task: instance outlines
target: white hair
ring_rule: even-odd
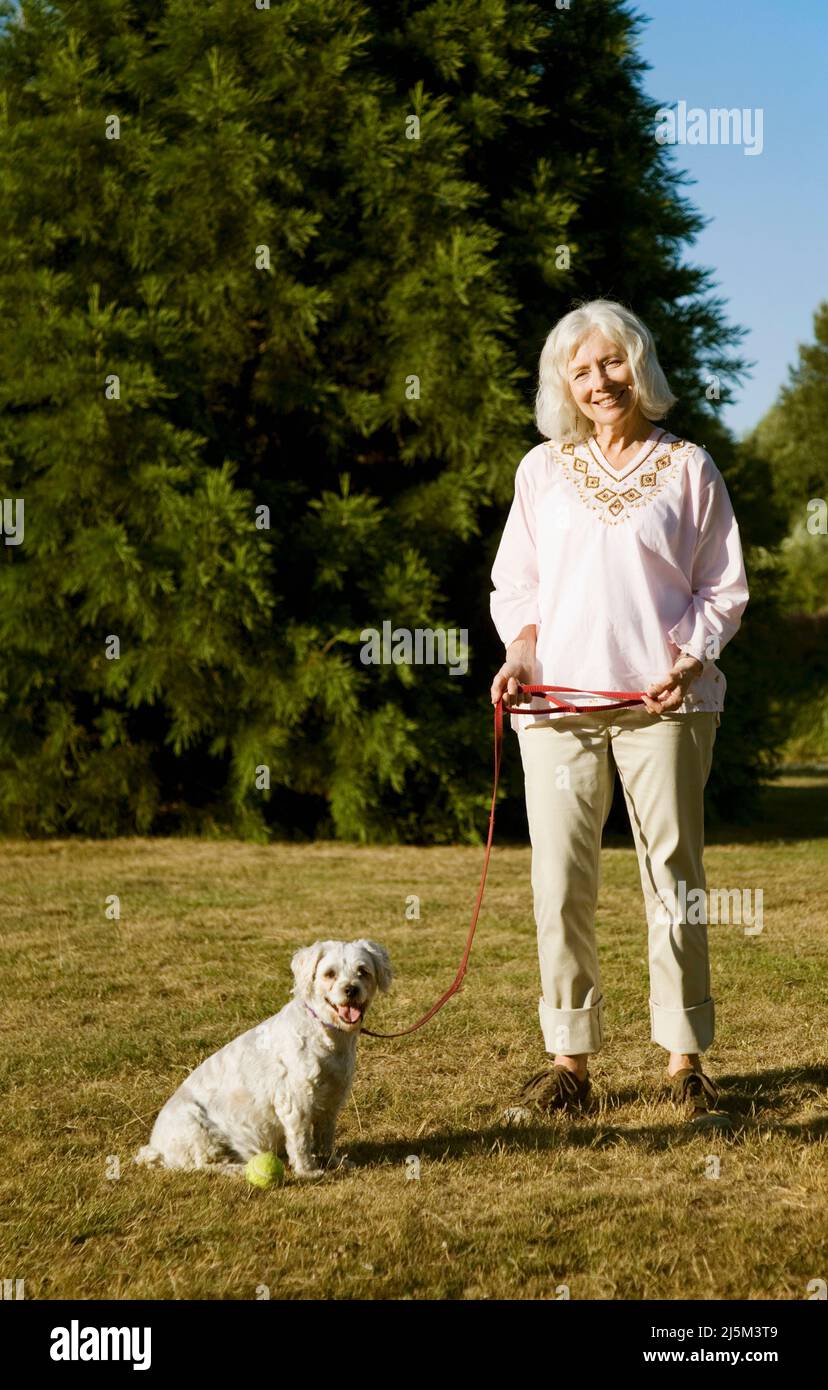
[[[641,319],[620,303],[602,299],[582,303],[559,320],[547,336],[540,356],[538,388],[535,401],[535,417],[538,429],[544,437],[564,442],[584,442],[593,432],[593,423],[580,411],[572,395],[568,375],[569,364],[584,340],[595,330],[599,330],[626,355],[631,369],[638,408],[645,417],[652,420],[661,420],[678,399],[671,391],[658,360],[652,335]]]

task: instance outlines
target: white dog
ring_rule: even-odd
[[[295,996],[279,1013],[233,1040],[198,1066],[169,1099],[157,1117],[149,1142],[135,1156],[136,1163],[180,1169],[207,1168],[240,1175],[248,1158],[260,1152],[285,1153],[296,1177],[317,1178],[325,1171],[320,1164],[332,1159],[337,1118],[350,1093],[355,1068],[357,1040],[365,1014],[377,990],[388,991],[393,976],[386,949],[364,938],[351,943],[324,941],[299,950],[292,958]]]

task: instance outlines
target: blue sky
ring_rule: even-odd
[[[757,364],[735,395],[735,404],[722,408],[725,422],[739,437],[759,420],[788,379],[788,366],[796,363],[798,343],[813,341],[813,315],[820,301],[828,298],[828,139],[825,128],[828,45],[828,0],[629,0],[626,8],[651,20],[640,28],[637,52],[651,67],[642,76],[643,89],[662,106],[674,107],[683,99],[688,107],[761,108],[763,113],[762,153],[750,156],[732,144],[671,145],[668,158],[697,182],[684,185],[683,192],[710,222],[694,243],[684,246],[684,261],[711,268],[728,319],[750,330],[740,352]]]

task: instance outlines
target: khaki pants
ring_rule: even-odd
[[[706,889],[703,862],[704,814],[703,796],[720,716],[714,712],[653,715],[642,709],[560,716],[546,723],[522,726],[518,731],[532,853],[532,880],[542,991],[538,1013],[547,1052],[567,1055],[597,1053],[603,1042],[603,1002],[594,920],[600,877],[601,832],[611,807],[615,768],[620,774],[637,853],[648,924],[651,1039],[672,1052],[703,1053],[714,1038],[714,1002],[711,996],[706,923],[687,923],[680,890]]]

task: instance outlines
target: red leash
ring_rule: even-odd
[[[460,988],[466,971],[483,897],[493,838],[496,799],[501,765],[503,733],[503,695],[494,707],[494,778],[486,847],[481,878],[464,952],[456,977],[450,987],[422,1018],[406,1029],[391,1033],[381,1033],[362,1028],[360,1032],[369,1036],[384,1038],[396,1038],[412,1033],[429,1021]],[[596,710],[619,709],[643,703],[643,692],[607,691],[581,691],[579,687],[528,685],[518,684],[522,695],[539,695],[561,708],[576,713],[590,713]],[[611,703],[582,708],[557,699],[553,691],[571,693],[578,692],[610,697]],[[530,706],[508,707],[509,714],[523,714],[544,712]]]

